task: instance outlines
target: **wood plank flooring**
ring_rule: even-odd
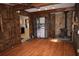
[[[75,51],[73,47],[70,43],[62,41],[54,42],[49,40],[52,40],[50,39],[40,39],[36,40],[36,38],[34,41],[34,39],[30,41],[28,41],[17,46],[9,49],[4,52],[1,53],[1,56],[74,56],[75,55]]]

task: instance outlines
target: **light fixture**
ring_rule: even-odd
[[[27,17],[26,15],[26,19],[29,19],[28,15]]]
[[[39,7],[38,11],[42,10],[40,9]]]
[[[52,9],[55,9],[55,7],[52,7]]]
[[[77,33],[79,36],[79,29]]]
[[[45,10],[48,10],[48,8],[45,8]]]
[[[15,11],[18,13],[20,13],[20,10],[17,10],[19,11]]]

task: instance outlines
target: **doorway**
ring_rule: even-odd
[[[20,22],[21,34],[21,42],[25,42],[25,41],[30,39],[29,32],[29,19],[31,19],[27,16],[20,15]]]
[[[47,37],[46,24],[45,17],[39,17],[36,22],[37,24],[37,38],[46,38]]]

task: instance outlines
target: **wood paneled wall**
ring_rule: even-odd
[[[53,38],[55,37],[55,14],[51,14],[50,17],[50,31],[49,29],[50,33],[50,37]]]
[[[17,44],[21,43],[20,34],[20,23],[19,16],[13,8],[8,6],[0,6],[1,10],[0,8],[0,14],[2,18],[2,22],[3,28],[2,26],[3,30],[3,31],[0,31],[0,34],[1,34],[0,37],[0,51],[2,51],[6,49],[10,48]],[[2,32],[2,35],[1,33]],[[1,37],[2,37],[2,38],[1,39]]]
[[[75,12],[73,25],[73,38],[74,46],[77,52],[77,49],[79,50],[79,36],[78,32],[79,28],[79,3],[75,4]],[[78,53],[79,56],[79,52],[76,53]]]
[[[34,19],[34,18],[32,14],[30,14],[29,17],[30,18],[29,23],[29,29],[30,39],[34,37],[31,36],[34,36],[34,32],[33,34],[34,30],[34,21],[33,23]]]

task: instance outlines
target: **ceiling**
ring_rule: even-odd
[[[4,3],[4,5],[7,5],[13,7],[17,10],[23,10],[29,12],[36,12],[40,11],[49,10],[61,8],[71,7],[75,5],[74,3]]]
[[[23,6],[27,6],[31,8],[35,8],[33,7],[37,8],[36,7],[46,6],[52,4],[52,5],[57,3],[5,3],[5,5],[13,6],[17,6],[22,5]]]
[[[38,8],[34,8],[26,9],[27,12],[35,12],[42,11],[55,9],[64,8],[72,7],[76,4],[72,3],[62,3],[60,4],[53,4],[52,6],[52,4],[45,6],[40,7]]]
[[[33,8],[39,8],[44,6],[58,4],[56,3],[4,3],[4,5],[8,5],[13,7],[19,10],[23,10]]]

